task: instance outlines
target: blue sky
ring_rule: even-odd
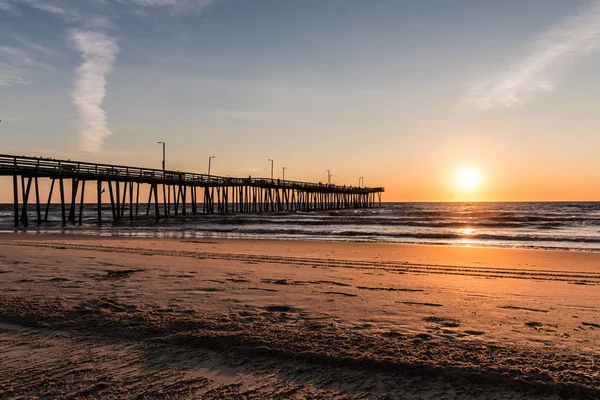
[[[4,153],[50,156],[160,167],[160,149],[156,141],[167,141],[168,168],[204,172],[208,157],[215,154],[213,173],[224,175],[268,175],[268,157],[276,160],[276,175],[285,164],[289,179],[325,181],[327,168],[333,170],[337,183],[354,184],[363,175],[367,184],[387,186],[390,200],[451,200],[467,198],[452,185],[451,173],[465,164],[480,170],[485,178],[479,192],[467,194],[472,199],[491,200],[598,199],[600,191],[591,183],[599,179],[597,103],[600,31],[600,4],[596,1],[531,0],[527,1],[205,0],[0,0],[0,131]]]

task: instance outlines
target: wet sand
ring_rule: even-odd
[[[56,398],[322,398],[495,399],[600,398],[600,254],[592,253],[385,244],[231,240],[163,240],[0,234],[0,398],[26,398],[37,396]]]

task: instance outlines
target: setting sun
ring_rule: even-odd
[[[459,170],[456,176],[456,182],[460,188],[466,190],[470,190],[475,188],[480,185],[481,180],[481,176],[480,172],[474,169],[470,168],[463,168]]]

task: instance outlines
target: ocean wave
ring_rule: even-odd
[[[198,232],[238,233],[242,234],[265,235],[297,235],[320,236],[361,237],[377,237],[427,239],[458,240],[474,240],[499,241],[554,242],[591,243],[600,243],[600,237],[578,237],[556,236],[516,235],[488,234],[472,234],[468,235],[457,233],[434,233],[384,232],[341,230],[307,230],[291,228],[274,228],[270,229],[260,228],[221,228],[201,227],[195,230]]]
[[[443,218],[404,217],[390,216],[335,216],[320,214],[310,216],[291,214],[283,214],[275,216],[271,214],[251,215],[244,215],[238,214],[226,216],[205,216],[195,217],[204,221],[220,225],[241,225],[246,224],[269,225],[292,225],[307,226],[328,225],[395,226],[445,228],[508,228],[547,227],[596,226],[600,227],[600,219],[594,218],[574,218],[540,217],[487,218],[483,219],[451,218],[447,217]]]
[[[300,212],[302,211],[250,214],[209,215],[204,214],[192,215],[189,208],[186,216],[173,216],[157,224],[153,216],[140,215],[130,222],[128,218],[115,224],[110,219],[110,206],[103,204],[104,223],[96,223],[96,208],[93,204],[86,205],[82,225],[61,225],[60,206],[53,204],[50,209],[49,221],[39,226],[35,223],[35,212],[30,212],[30,232],[88,232],[113,235],[150,235],[175,236],[200,234],[229,236],[238,235],[249,235],[257,237],[320,240],[332,240],[428,243],[432,242],[453,244],[470,242],[491,246],[577,248],[593,249],[600,251],[600,203],[385,203],[382,208]],[[13,205],[0,205],[0,230],[14,231]]]

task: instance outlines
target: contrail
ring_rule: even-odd
[[[533,52],[502,73],[490,79],[473,86],[463,101],[464,105],[483,111],[495,108],[507,108],[521,105],[538,94],[550,92],[554,90],[563,72],[571,65],[580,59],[597,51],[600,47],[600,1],[595,1],[577,14],[567,18],[549,30],[540,35],[533,43]]]
[[[72,30],[69,34],[70,39],[76,49],[82,54],[83,62],[76,70],[72,100],[79,114],[81,134],[81,144],[82,150],[92,152],[100,152],[105,138],[112,133],[108,127],[106,112],[100,107],[106,95],[106,78],[113,68],[119,48],[113,39],[105,34],[100,32],[84,30]]]

